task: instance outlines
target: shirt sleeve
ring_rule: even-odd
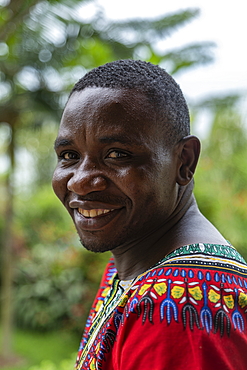
[[[122,323],[120,325],[113,352],[113,358],[114,370],[182,370],[207,370],[211,369],[224,370],[246,370],[247,358],[247,336],[245,331],[235,329],[233,323],[214,305],[206,307],[202,304],[198,305],[182,302],[178,308],[178,303],[174,300],[165,298],[157,294],[152,296],[150,291],[139,300],[130,300],[123,313]],[[213,321],[217,316],[221,315],[218,328]]]

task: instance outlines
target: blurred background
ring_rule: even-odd
[[[246,120],[247,84],[246,52],[244,38],[247,33],[247,25],[244,18],[247,6],[244,1],[237,0],[233,3],[222,1],[185,1],[173,0],[172,4],[159,0],[144,3],[140,0],[119,2],[111,0],[42,0],[0,0],[0,249],[1,276],[0,368],[8,370],[73,370],[76,352],[87,315],[109,254],[95,255],[82,249],[79,243],[71,220],[53,193],[51,187],[51,178],[56,162],[53,145],[62,111],[69,92],[75,82],[90,69],[110,61],[127,58],[142,59],[162,66],[176,78],[186,96],[191,113],[192,133],[198,135],[202,142],[202,153],[195,179],[195,193],[201,210],[220,230],[227,239],[247,258],[247,124]]]

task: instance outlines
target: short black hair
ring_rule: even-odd
[[[190,120],[188,107],[182,92],[179,86],[173,78],[163,69],[157,65],[144,61],[128,59],[129,60],[119,60],[111,62],[93,69],[83,76],[75,85],[71,92],[69,97],[76,91],[80,91],[88,87],[101,87],[121,89],[135,89],[147,96],[149,101],[154,107],[162,126],[165,130],[166,144],[174,144],[184,137],[190,134]]]

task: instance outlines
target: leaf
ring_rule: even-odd
[[[198,287],[190,288],[188,288],[189,293],[192,295],[195,300],[201,300],[203,296],[200,287],[196,286]]]
[[[167,286],[166,283],[163,282],[161,283],[154,284],[154,288],[156,292],[159,296],[163,295],[167,290]]]
[[[151,286],[151,284],[145,284],[143,285],[142,285],[138,293],[139,295],[143,295]]]
[[[208,297],[210,301],[214,303],[218,302],[218,301],[220,298],[221,297],[220,294],[216,293],[213,289],[210,289],[208,293]]]
[[[238,302],[241,308],[245,308],[243,307],[247,306],[247,294],[245,294],[242,292],[241,291],[238,298]]]
[[[233,309],[234,307],[234,299],[232,295],[228,295],[223,297],[225,303],[228,308]]]
[[[181,298],[185,291],[185,288],[183,287],[178,286],[174,286],[171,291],[171,293],[173,297],[174,298],[178,299]]]

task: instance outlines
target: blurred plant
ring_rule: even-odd
[[[13,277],[14,256],[20,242],[26,243],[25,236],[38,228],[30,221],[34,229],[26,231],[19,227],[16,218],[20,213],[18,206],[19,199],[26,200],[31,214],[33,206],[26,196],[45,183],[50,176],[53,164],[51,151],[54,134],[53,128],[57,124],[69,90],[76,80],[93,67],[115,59],[126,58],[141,58],[168,66],[167,70],[173,72],[212,61],[211,49],[212,43],[206,43],[187,46],[175,51],[161,52],[155,47],[158,41],[167,37],[175,30],[190,21],[198,15],[198,10],[181,10],[173,14],[153,20],[138,20],[122,22],[111,22],[106,19],[101,9],[95,7],[92,17],[85,17],[84,10],[92,1],[65,0],[55,1],[37,0],[21,1],[2,1],[0,3],[1,12],[0,21],[0,109],[3,132],[7,133],[5,143],[6,151],[0,156],[6,164],[6,169],[3,174],[3,213],[2,252],[1,256],[2,264],[2,298],[3,352],[7,357],[11,351],[11,313],[12,301],[11,284]],[[47,139],[45,145],[41,145],[40,134],[46,131]],[[27,166],[32,170],[25,179]],[[49,218],[49,212],[43,214]],[[40,239],[44,238],[41,232]]]
[[[107,255],[102,256],[102,260],[96,259],[94,265],[93,274],[88,270],[89,254],[76,247],[68,246],[61,248],[61,246],[40,244],[26,251],[22,258],[17,264],[15,278],[15,313],[16,321],[19,327],[40,330],[48,330],[55,329],[62,326],[67,329],[72,330],[77,330],[80,334],[83,329],[90,305],[94,297],[100,275],[108,257]]]
[[[83,315],[83,307],[81,301],[86,289],[84,282],[84,275],[82,270],[78,265],[78,253],[72,248],[66,251],[52,245],[44,245],[40,244],[31,249],[21,260],[16,268],[15,281],[16,288],[15,293],[16,319],[19,326],[27,328],[38,329],[53,329],[73,318]]]
[[[247,137],[246,124],[241,116],[239,112],[239,105],[241,101],[241,97],[237,95],[222,97],[215,97],[205,100],[197,105],[197,112],[203,109],[209,113],[212,118],[210,132],[206,139],[202,141],[202,153],[197,171],[195,177],[195,194],[202,212],[222,233],[242,254],[247,261],[247,213],[246,209],[247,203],[247,191],[246,187],[247,179],[247,168],[246,164],[247,152]]]
[[[51,361],[47,360],[42,361],[40,365],[36,366],[29,367],[29,369],[27,370],[64,370],[73,369],[75,364],[76,354],[75,354],[71,356],[71,359],[63,359],[59,365],[57,365]]]
[[[16,248],[16,254],[20,255],[15,265],[14,283],[15,311],[16,323],[19,327],[42,330],[50,330],[61,326],[82,332],[89,309],[95,295],[102,272],[110,254],[101,254],[97,257],[92,253],[85,251],[81,246],[69,216],[60,202],[55,201],[55,196],[51,190],[50,184],[41,186],[38,192],[28,193],[17,199],[17,212],[15,220],[15,229],[18,235],[18,239],[15,244]],[[31,205],[27,208],[27,203]]]

